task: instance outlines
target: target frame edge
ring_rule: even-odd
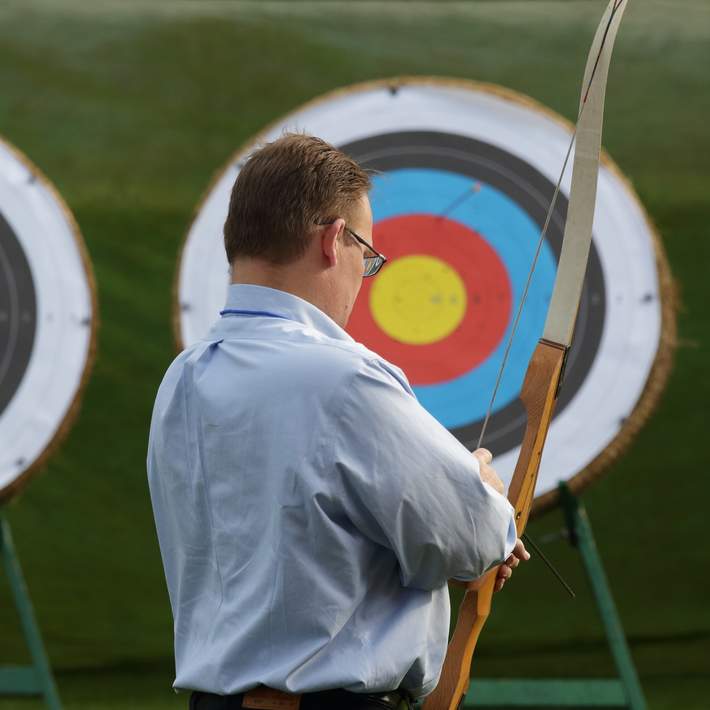
[[[0,144],[22,164],[54,199],[68,225],[76,247],[86,280],[92,312],[86,357],[80,380],[73,397],[69,403],[61,420],[43,450],[26,469],[8,484],[0,489],[0,508],[18,496],[30,481],[47,463],[67,437],[80,411],[85,390],[92,373],[98,347],[99,314],[97,286],[92,262],[78,223],[67,203],[54,185],[38,166],[24,153],[4,136],[0,133]]]
[[[651,238],[658,277],[658,299],[660,304],[661,320],[658,347],[641,394],[630,414],[604,450],[565,482],[573,493],[579,493],[597,478],[626,451],[641,428],[658,405],[672,368],[676,343],[677,292],[660,234],[644,207],[630,180],[602,146],[600,153],[600,164],[622,182],[645,223]],[[184,348],[180,326],[181,306],[179,296],[180,276],[187,242],[194,223],[214,189],[229,168],[258,146],[275,127],[286,123],[294,116],[336,98],[368,90],[394,89],[409,85],[435,86],[468,89],[490,94],[504,100],[534,110],[572,134],[576,124],[530,96],[500,85],[463,78],[428,75],[402,75],[392,77],[368,80],[333,89],[305,102],[265,125],[261,130],[241,143],[215,172],[193,211],[193,216],[183,236],[172,286],[173,294],[172,324],[174,340],[178,351]],[[556,488],[534,498],[530,516],[534,517],[554,508],[560,499]]]

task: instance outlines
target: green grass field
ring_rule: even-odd
[[[6,509],[66,708],[185,708],[186,700],[172,694],[171,620],[149,503],[144,466],[148,423],[155,390],[174,352],[171,330],[171,288],[181,242],[208,182],[236,147],[268,123],[323,92],[358,81],[404,74],[443,75],[497,83],[532,96],[569,119],[574,118],[586,54],[604,5],[603,1],[446,3],[292,2],[45,2],[0,4],[0,134],[27,154],[59,188],[79,222],[96,270],[101,320],[96,364],[76,426],[47,469]],[[710,281],[705,271],[710,265],[710,123],[710,4],[704,1],[632,0],[617,41],[608,84],[604,144],[632,182],[662,235],[679,292],[679,346],[671,380],[658,410],[623,458],[584,497],[651,709],[710,707],[710,578],[704,495],[708,493],[707,412],[710,395],[708,368]],[[479,675],[523,677],[607,675],[614,671],[578,561],[561,543],[548,550],[581,594],[573,603],[539,564],[529,564],[498,599],[476,659]],[[0,664],[27,660],[21,634],[4,581],[0,581]],[[530,527],[536,538],[561,526],[555,511]],[[0,709],[41,707],[35,700],[0,700]]]

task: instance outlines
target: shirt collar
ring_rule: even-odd
[[[351,336],[322,311],[311,303],[291,293],[267,287],[249,284],[229,284],[225,310],[231,309],[253,311],[269,312],[277,316],[301,323],[318,331],[331,338],[353,342]]]

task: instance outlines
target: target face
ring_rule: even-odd
[[[373,172],[374,245],[389,261],[375,278],[365,280],[347,329],[354,338],[405,370],[419,401],[468,448],[476,445],[571,134],[570,125],[518,94],[471,83],[414,79],[357,86],[313,102],[276,124],[240,151],[214,184],[188,234],[179,269],[177,314],[178,340],[188,345],[205,334],[223,306],[229,274],[221,238],[230,192],[239,169],[252,150],[288,130],[306,131],[328,140]],[[622,434],[624,423],[639,403],[659,348],[663,317],[657,262],[663,264],[656,239],[637,199],[608,158],[600,171],[593,241],[574,340],[538,480],[537,496],[553,495],[559,480],[580,484],[585,470]],[[499,472],[510,480],[527,420],[518,396],[528,363],[543,329],[561,248],[571,174],[563,180],[496,397],[483,445],[493,451]]]
[[[70,416],[77,409],[79,390],[86,377],[94,340],[94,296],[90,270],[78,229],[65,204],[40,171],[15,149],[0,140],[0,500],[5,500],[17,492],[68,428]]]

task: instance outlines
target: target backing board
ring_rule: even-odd
[[[180,261],[176,291],[175,322],[179,344],[189,345],[205,335],[223,306],[229,279],[222,235],[231,189],[240,169],[252,151],[286,131],[306,132],[326,139],[373,172],[374,246],[390,260],[374,279],[365,279],[348,327],[349,334],[404,370],[420,402],[469,449],[476,445],[514,319],[573,129],[567,121],[522,95],[490,85],[430,78],[407,78],[358,85],[323,96],[277,122],[238,151],[210,188],[188,233]],[[661,245],[635,193],[608,156],[604,156],[599,177],[592,246],[574,341],[539,474],[536,509],[554,503],[558,481],[568,481],[575,490],[601,471],[637,430],[655,400],[666,377],[674,318],[668,295],[670,278]],[[543,329],[562,242],[572,170],[563,179],[484,439],[504,480],[511,479],[526,421],[519,394],[527,365]]]
[[[91,269],[77,225],[59,194],[35,166],[15,148],[0,139],[0,501],[4,501],[19,491],[34,470],[38,468],[68,429],[79,404],[79,394],[88,374],[95,341],[95,294]]]

